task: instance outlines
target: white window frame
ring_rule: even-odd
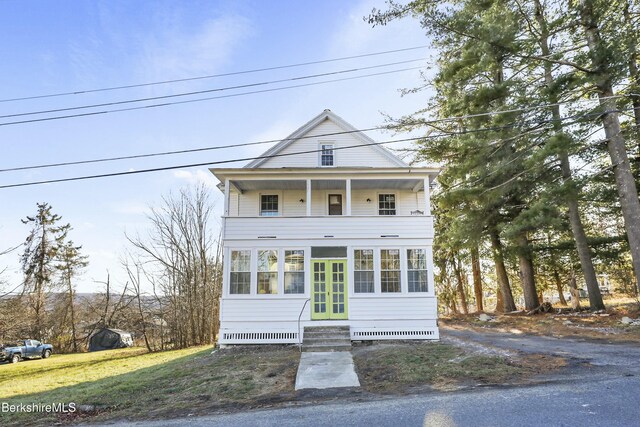
[[[403,285],[403,276],[405,275],[403,272],[403,248],[379,248],[379,255],[380,285],[380,293],[383,295],[397,295],[402,294],[405,287]],[[399,288],[397,292],[385,292],[382,287],[383,283],[382,276],[383,271],[398,271]],[[398,270],[382,270],[382,251],[395,251],[396,249],[398,252]]]
[[[291,296],[291,297],[302,296],[306,294],[308,289],[307,280],[307,266],[308,262],[307,257],[307,251],[302,248],[282,248],[282,254],[280,257],[282,260],[282,269],[283,273],[282,278],[282,295]],[[302,252],[303,258],[303,266],[301,271],[293,271],[287,272],[285,267],[286,265],[286,251],[298,251]],[[287,273],[302,273],[303,281],[303,291],[300,293],[296,293],[286,292],[286,279]]]
[[[282,216],[282,212],[283,198],[281,192],[265,192],[258,194],[258,216],[265,217]],[[275,215],[262,215],[262,196],[276,196],[278,205],[277,214]]]
[[[425,294],[429,293],[430,285],[429,277],[428,252],[427,248],[421,247],[417,248],[405,248],[406,262],[406,273],[407,293],[412,294]],[[410,285],[409,276],[411,271],[424,271],[426,290],[419,290],[415,291],[410,289]],[[423,251],[424,255],[424,269],[410,269],[409,262],[409,251],[417,251],[415,250]]]
[[[352,250],[352,261],[353,277],[352,281],[353,285],[353,295],[360,295],[367,296],[374,295],[378,293],[376,287],[376,252],[377,252],[374,248],[360,247],[354,247]],[[371,292],[356,292],[356,281],[355,277],[357,271],[371,271],[372,275],[373,284]],[[364,251],[371,251],[372,255],[372,270],[356,270],[356,262],[355,253],[357,250]]]
[[[376,196],[376,214],[379,216],[397,216],[398,214],[398,193],[394,192],[378,192]],[[393,195],[394,197],[394,213],[391,215],[383,215],[379,212],[381,211],[380,206],[380,196],[382,196],[383,195]]]
[[[324,142],[320,141],[318,145],[318,163],[319,167],[328,168],[337,167],[337,159],[335,147],[335,143],[331,142]],[[332,155],[332,165],[323,165],[322,159],[325,146],[331,146]]]
[[[253,276],[253,271],[254,251],[248,248],[233,248],[229,249],[228,288],[228,295],[235,297],[240,296],[249,296],[252,294],[253,282],[252,278]],[[232,273],[249,273],[249,293],[235,293],[231,292],[232,288]],[[232,252],[249,252],[249,270],[235,271],[232,270],[233,263],[232,256]]]
[[[271,296],[280,294],[279,289],[282,285],[280,272],[281,268],[281,249],[277,248],[258,248],[256,254],[256,295],[263,296]],[[276,274],[276,285],[275,292],[265,293],[259,293],[260,279],[260,273]],[[259,260],[260,258],[260,252],[275,252],[276,256],[276,271],[267,270],[267,271],[260,270]]]

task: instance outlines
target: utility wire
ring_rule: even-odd
[[[321,60],[292,64],[232,72],[177,79],[168,80],[110,87],[49,94],[5,99],[0,99],[0,103],[47,98],[91,93],[126,89],[184,82],[247,74],[283,69],[300,67],[347,60],[368,57],[383,55],[394,53],[410,51],[427,48],[427,45],[419,46],[357,55]]]
[[[240,162],[253,160],[292,156],[302,154],[319,153],[323,149],[317,149],[288,153],[284,153],[223,160],[211,162],[204,162],[170,166],[128,171],[99,174],[57,179],[26,182],[14,184],[0,185],[0,189],[38,185],[52,183],[57,183],[111,177],[146,173],[188,168]],[[416,141],[420,141],[448,136],[452,136],[452,134],[447,133],[438,135],[431,135],[395,140],[391,140],[340,147],[335,147],[334,150],[343,150],[367,146],[383,145],[402,142]],[[591,115],[600,115],[612,112],[618,112],[622,110],[612,110],[595,113],[591,113]],[[482,131],[483,129],[461,131],[462,134]],[[560,118],[560,120],[570,119],[574,117]]]
[[[24,120],[0,123],[0,127],[12,125],[66,119],[71,118],[91,116],[119,112],[130,111],[184,104],[220,99],[263,93],[273,92],[290,89],[313,86],[330,83],[354,80],[369,77],[385,75],[401,72],[420,69],[424,67],[412,67],[382,72],[366,74],[358,76],[348,77],[301,84],[268,89],[257,90],[225,95],[170,102],[133,107],[106,110],[83,113]]]
[[[93,159],[54,163],[35,165],[22,166],[0,169],[0,173],[16,171],[49,168],[85,164],[89,164],[125,160],[183,154],[249,146],[260,145],[292,140],[292,138],[283,138],[285,139],[266,140],[217,146],[161,152]],[[528,124],[528,122],[523,122],[517,123],[515,122],[510,124],[501,126],[479,128],[462,131],[441,133],[430,136],[424,136],[420,138],[435,138],[460,135],[471,133],[502,130]],[[403,125],[388,125],[365,128],[346,131],[334,132],[302,137],[295,139],[303,139],[334,136],[341,135],[379,130],[387,130],[405,127]],[[603,114],[599,112],[562,117],[561,121],[570,119],[581,118],[586,118]],[[545,121],[536,121],[535,124],[540,125],[555,122],[555,118]],[[434,121],[418,121],[413,124],[429,125]],[[506,141],[514,139],[516,137],[510,137]]]
[[[57,179],[49,180],[35,181],[15,184],[1,185],[0,189],[64,182],[102,178],[118,176],[139,174],[195,167],[223,164],[262,159],[299,155],[303,154],[318,153],[323,149],[315,149],[289,153],[240,158],[208,162],[195,163],[154,168],[137,170],[109,173]],[[354,145],[341,147],[334,147],[334,151],[369,146],[381,145],[402,142],[414,141],[425,138],[421,137],[415,137],[396,140],[392,140]]]
[[[86,105],[35,111],[0,115],[0,119],[54,113],[120,105],[143,102],[197,95],[209,93],[248,88],[252,87],[265,86],[280,83],[311,79],[355,72],[422,61],[424,61],[424,58],[414,59],[363,67],[335,71],[294,77],[253,83],[194,91],[174,94],[124,100]]]

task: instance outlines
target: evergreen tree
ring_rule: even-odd
[[[45,324],[47,294],[55,287],[54,277],[56,270],[56,260],[70,228],[70,224],[58,225],[62,218],[58,215],[53,213],[51,206],[46,203],[38,203],[36,215],[26,217],[22,222],[31,226],[31,230],[24,244],[24,251],[21,257],[22,270],[24,275],[23,294],[27,296],[33,316],[33,323],[31,327],[32,338],[43,340],[46,335],[44,328]]]
[[[70,313],[71,339],[73,352],[78,352],[77,341],[75,299],[75,287],[72,280],[88,265],[88,257],[80,254],[81,246],[75,246],[73,241],[69,241],[59,248],[58,253],[58,261],[57,268],[61,274],[61,281],[66,290],[68,298],[68,309]]]

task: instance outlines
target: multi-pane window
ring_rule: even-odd
[[[373,249],[356,249],[354,252],[354,293],[370,293],[374,292],[374,270]]]
[[[395,194],[379,194],[378,200],[379,206],[379,215],[396,215],[396,198]]]
[[[250,294],[251,270],[251,250],[242,250],[240,251],[231,251],[230,282],[230,294]]]
[[[401,275],[400,268],[400,249],[388,249],[386,250],[381,250],[381,291],[384,293],[389,293],[400,292],[401,288],[401,283],[400,279]]]
[[[260,216],[278,216],[278,195],[261,195],[260,206]]]
[[[428,289],[427,282],[426,249],[407,249],[407,256],[408,278],[408,292],[427,292]]]
[[[334,166],[334,144],[323,144],[321,145],[320,166]]]
[[[258,294],[277,294],[278,276],[278,254],[277,250],[259,250],[258,253],[257,283],[258,289]]]
[[[304,293],[304,250],[285,250],[284,267],[284,294],[300,294]]]

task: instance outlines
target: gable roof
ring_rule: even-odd
[[[275,156],[287,147],[294,143],[326,120],[329,120],[335,124],[346,132],[351,132],[354,137],[372,149],[377,151],[399,167],[408,167],[410,166],[393,154],[388,150],[360,131],[352,125],[328,109],[325,110],[292,133],[286,138],[282,140],[262,154],[256,159],[244,166],[244,168],[256,168],[268,161],[271,157]]]

